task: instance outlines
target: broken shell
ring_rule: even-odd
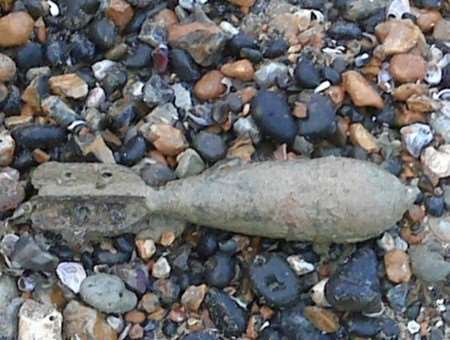
[[[425,80],[428,84],[432,85],[436,85],[440,83],[442,78],[442,70],[438,65],[433,63],[429,63],[427,69],[427,74],[426,72]]]
[[[387,11],[387,18],[398,19],[403,19],[405,14],[410,14],[411,12],[411,8],[409,2],[409,0],[393,0]]]
[[[389,72],[389,63],[383,63],[380,71],[378,74],[377,83],[380,88],[385,92],[387,93],[391,93],[393,91],[394,87],[394,80],[393,80],[391,75]]]
[[[330,87],[331,85],[332,84],[328,81],[324,81],[326,82],[323,82],[318,86],[314,89],[314,93],[319,93],[324,91]]]
[[[365,65],[369,62],[370,58],[369,54],[367,53],[363,53],[355,58],[354,61],[356,67],[361,67]]]
[[[86,277],[86,273],[82,265],[76,262],[63,262],[58,265],[56,271],[57,275],[61,282],[70,289],[76,294],[78,294],[80,290],[81,283]]]
[[[429,50],[430,59],[430,62],[436,62],[436,63],[440,61],[443,57],[443,52],[438,48],[434,45],[432,45]]]

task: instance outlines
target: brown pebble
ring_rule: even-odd
[[[400,83],[414,82],[425,78],[427,67],[425,60],[421,56],[417,55],[409,54],[399,54],[394,56],[393,56],[390,62],[389,72],[396,81]]]
[[[16,65],[13,59],[12,59],[8,56],[2,53],[0,53],[0,82],[6,82],[11,80],[15,77],[16,73]]]
[[[40,149],[36,149],[32,151],[33,158],[34,158],[36,162],[41,163],[39,164],[44,163],[50,160],[51,156],[47,153],[44,151]]]
[[[160,306],[159,298],[156,294],[150,293],[146,293],[141,299],[139,303],[139,308],[150,314],[158,310]]]
[[[228,0],[229,2],[233,4],[242,7],[247,8],[252,7],[256,0]]]
[[[154,147],[162,153],[167,156],[175,156],[185,150],[189,145],[182,131],[167,124],[153,124],[150,128],[148,136],[144,136],[154,145]]]
[[[208,289],[206,285],[204,284],[203,284],[199,286],[191,286],[186,289],[181,298],[181,302],[186,309],[190,311],[194,311],[194,312],[198,310],[206,294]]]
[[[253,79],[255,72],[252,64],[248,59],[244,59],[223,65],[220,70],[224,75],[231,78],[235,78],[244,81],[249,81]]]
[[[25,44],[29,39],[32,33],[34,26],[34,22],[32,18],[28,13],[24,12],[14,12],[0,18],[0,47],[8,47],[19,46]]]
[[[8,97],[9,93],[9,91],[6,85],[5,84],[0,82],[0,102],[2,102]]]
[[[446,42],[450,41],[450,20],[447,20],[443,19],[439,21],[438,21],[435,26],[433,32],[433,38],[439,41],[443,41]]]
[[[372,152],[376,152],[379,150],[379,146],[377,144],[375,137],[368,131],[367,131],[363,125],[359,123],[355,123],[350,126],[350,138],[353,144],[358,146],[370,153]]]
[[[8,166],[13,162],[15,149],[15,141],[12,137],[8,131],[1,131],[0,134],[0,167],[4,167]]]
[[[368,106],[373,107],[380,109],[384,108],[384,103],[382,98],[366,79],[362,75],[356,71],[348,71],[342,74],[343,80],[343,85],[346,91],[350,96],[355,106],[362,107]]]
[[[266,306],[262,306],[259,311],[264,320],[268,320],[271,319],[274,314],[274,312],[270,307]]]
[[[331,311],[324,308],[319,307],[315,306],[307,306],[304,310],[305,317],[318,329],[326,333],[334,333],[340,328],[339,319],[336,314]]]
[[[199,80],[198,80],[193,89],[194,93],[199,100],[205,101],[215,99],[222,95],[226,90],[226,88],[224,84],[221,83],[224,78],[224,76],[220,71],[214,70],[207,73]]]
[[[293,110],[292,111],[292,115],[297,118],[307,118],[308,116],[307,109],[307,105],[304,103],[300,102],[296,102]]]
[[[168,247],[172,245],[176,238],[176,234],[172,231],[166,231],[161,234],[161,237],[158,243],[165,247]]]
[[[252,315],[248,321],[246,332],[246,335],[248,339],[257,339],[258,337],[258,329],[259,321],[260,317],[257,315]]]
[[[332,86],[326,90],[326,93],[330,98],[337,108],[341,107],[345,98],[345,91],[343,87],[341,86]]]
[[[237,92],[241,99],[244,104],[250,103],[251,100],[256,96],[257,92],[257,90],[253,87],[247,87]]]
[[[62,75],[50,77],[48,82],[50,88],[53,93],[58,95],[67,97],[77,99],[85,97],[88,93],[88,86],[86,82],[80,77],[76,73],[71,73]]]
[[[420,112],[416,112],[409,110],[405,107],[401,108],[401,109],[396,111],[395,121],[396,125],[400,127],[411,124],[420,122],[423,123],[427,123],[427,115],[424,113]]]
[[[163,9],[157,14],[153,17],[153,21],[159,25],[160,25],[166,28],[178,23],[178,19],[174,11],[167,9]]]
[[[408,109],[415,112],[422,113],[428,113],[439,110],[440,108],[440,103],[425,95],[412,95],[406,101]]]
[[[150,239],[141,240],[139,239],[135,241],[136,246],[139,257],[144,260],[148,260],[154,255],[156,251],[156,247],[154,241]]]
[[[389,280],[395,283],[405,283],[409,281],[412,275],[410,265],[410,260],[408,254],[403,251],[399,250],[393,250],[386,253],[384,257],[385,268],[387,276]]]
[[[431,32],[437,23],[442,20],[442,16],[440,12],[438,10],[416,9],[415,14],[417,18],[417,24],[422,31],[422,32],[426,33]]]
[[[124,29],[133,17],[134,13],[133,9],[126,1],[122,0],[110,0],[108,8],[106,10],[106,16],[113,21],[113,22],[120,30]]]
[[[126,321],[131,323],[138,324],[139,324],[145,321],[146,317],[146,316],[143,312],[135,310],[134,310],[126,313],[125,318]]]
[[[428,93],[428,88],[425,84],[407,83],[408,84],[403,84],[395,88],[392,94],[395,99],[395,100],[403,102],[407,101],[407,99],[413,95],[423,95]]]
[[[144,335],[144,329],[138,324],[134,324],[130,329],[128,335],[130,339],[142,339]]]
[[[45,44],[47,41],[48,35],[48,31],[44,21],[42,17],[41,17],[35,22],[34,26],[34,30],[37,38],[39,42]]]

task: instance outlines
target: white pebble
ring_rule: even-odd
[[[313,302],[318,306],[325,307],[329,307],[330,305],[325,296],[325,288],[327,281],[328,283],[328,278],[327,278],[320,281],[314,286],[312,287],[311,292],[311,297]]]
[[[49,11],[51,15],[51,16],[55,17],[59,15],[60,13],[60,11],[58,5],[54,2],[50,0],[47,0],[47,2],[49,6]]]
[[[80,263],[74,262],[61,262],[57,267],[56,272],[58,277],[62,283],[70,289],[76,294],[78,294],[80,290],[81,283],[83,282],[86,277],[86,273],[83,267]]]
[[[230,23],[226,21],[222,21],[219,26],[222,30],[223,31],[231,36],[237,35],[239,33],[239,29],[238,29],[235,27]]]
[[[160,257],[154,264],[152,270],[152,276],[159,279],[164,279],[169,277],[170,275],[171,268],[169,263],[165,257]]]
[[[103,80],[106,76],[109,70],[112,66],[116,65],[116,62],[106,59],[105,60],[99,61],[92,65],[92,70],[96,79],[99,81]]]
[[[408,243],[403,239],[401,237],[397,236],[395,239],[395,249],[403,251],[407,251],[408,247]]]
[[[291,267],[295,272],[298,276],[304,275],[311,272],[315,269],[314,265],[308,262],[301,258],[301,256],[297,255],[292,255],[287,258],[287,261]]]
[[[95,87],[97,88],[92,89],[89,94],[86,100],[86,107],[91,108],[98,108],[106,99],[106,95],[104,90],[100,87]]]
[[[407,327],[408,330],[410,334],[415,334],[419,332],[420,330],[420,324],[413,320],[412,320],[408,322]]]
[[[390,233],[386,232],[385,232],[381,238],[377,240],[377,245],[382,249],[387,252],[391,251],[395,249],[395,241],[393,237]]]

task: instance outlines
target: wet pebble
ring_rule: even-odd
[[[214,287],[223,288],[230,284],[235,275],[235,268],[236,264],[234,259],[228,255],[223,253],[218,253],[208,259],[205,264],[205,278],[208,285]]]
[[[307,105],[308,118],[299,120],[299,134],[306,137],[314,138],[331,136],[336,130],[336,110],[334,105],[328,97],[318,94],[314,94],[310,99]]]

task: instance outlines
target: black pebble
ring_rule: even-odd
[[[356,314],[351,319],[347,320],[346,325],[347,331],[351,334],[356,336],[365,337],[373,337],[377,335],[382,329],[382,321],[378,318],[372,318],[366,317]]]
[[[295,304],[298,300],[301,290],[299,278],[292,270],[285,260],[276,255],[265,254],[267,255],[263,255],[257,256],[250,267],[250,279],[257,294],[263,297],[269,306],[280,308],[286,307]]]
[[[124,65],[130,68],[142,68],[151,64],[152,56],[152,48],[146,44],[140,43],[128,56],[124,61]]]
[[[219,339],[216,335],[208,333],[204,331],[197,331],[184,336],[182,339],[183,340],[217,340]]]
[[[40,148],[44,149],[49,147],[53,147],[66,141],[66,133],[65,129],[57,126],[51,125],[28,125],[30,126],[19,127],[12,131],[12,135],[15,140],[17,144],[25,148],[33,149]]]
[[[329,30],[328,31],[329,36],[330,36],[335,39],[340,40],[354,39],[358,39],[362,36],[362,32],[360,28],[356,23],[343,21],[339,21],[334,23],[333,23]]]
[[[83,252],[81,255],[80,259],[82,264],[86,271],[87,270],[92,271],[94,266],[94,261],[91,254],[87,252]]]
[[[16,61],[17,65],[23,70],[27,70],[30,68],[39,66],[43,64],[44,55],[42,45],[38,43],[33,42],[29,42],[24,46],[17,51]]]
[[[279,93],[261,90],[253,100],[252,105],[252,111],[253,117],[262,134],[275,140],[281,143],[286,143],[290,144],[293,142],[298,131],[298,127],[295,119],[291,114],[287,99],[283,93]]]
[[[69,247],[65,245],[54,245],[49,248],[49,252],[53,254],[58,257],[60,261],[69,261],[73,260],[75,254],[73,250]]]
[[[203,232],[198,243],[196,250],[197,254],[204,258],[207,258],[215,254],[218,248],[218,243],[217,238],[215,234],[211,232]]]
[[[130,256],[131,254],[123,252],[115,252],[115,253],[108,251],[99,249],[95,249],[93,253],[93,259],[94,263],[99,264],[105,264],[111,266],[116,264],[128,262],[130,260]]]
[[[239,306],[235,301],[231,299],[229,295],[215,288],[210,288],[205,299],[205,303],[206,305],[212,320],[217,328],[227,337],[238,336],[245,332],[247,324],[247,316],[246,311]]]
[[[124,31],[125,34],[135,33],[139,32],[143,24],[147,17],[148,13],[145,11],[137,11],[130,22],[128,24]]]
[[[117,30],[114,24],[106,18],[103,18],[93,23],[90,28],[89,35],[90,39],[95,43],[98,48],[102,50],[106,50],[113,47],[115,43],[117,35]]]
[[[70,55],[74,64],[81,62],[91,62],[94,60],[96,51],[95,44],[90,40],[82,33],[76,33],[71,36],[70,51]]]
[[[163,321],[162,330],[164,334],[170,338],[176,335],[178,327],[177,323],[169,319],[167,319]]]
[[[193,59],[189,54],[189,53],[183,50],[179,49],[174,49],[170,51],[169,58],[171,67],[173,71],[181,80],[191,82],[196,80],[200,77],[200,73],[199,68]]]
[[[375,27],[380,23],[385,21],[386,19],[386,12],[384,8],[382,8],[375,13],[371,16],[366,19],[362,22],[362,26],[364,30],[365,31],[369,33],[374,33],[375,31]]]
[[[219,160],[224,158],[227,150],[226,145],[223,139],[220,135],[212,133],[205,131],[201,131],[196,135],[195,135],[192,142],[192,146],[197,150],[204,160],[208,161],[213,163]]]
[[[414,2],[418,8],[419,7],[430,9],[440,9],[442,4],[442,0],[415,0]]]
[[[34,19],[38,19],[39,17],[43,17],[47,15],[47,11],[44,7],[44,3],[40,0],[24,0],[23,2],[27,11]]]
[[[157,163],[146,166],[141,170],[140,175],[146,184],[153,187],[158,187],[164,185],[168,182],[177,179],[177,178],[173,170],[164,164]]]
[[[264,57],[272,59],[272,58],[276,58],[281,56],[285,54],[289,48],[289,44],[284,39],[280,38],[273,40],[269,42],[264,52]]]
[[[243,33],[239,33],[235,35],[228,41],[228,45],[226,50],[236,57],[240,56],[241,49],[246,48],[248,48],[258,50],[258,46],[257,42],[254,38],[247,34]]]
[[[240,57],[242,58],[249,59],[253,64],[258,63],[262,61],[263,59],[263,55],[259,50],[251,48],[242,48],[240,51]]]
[[[381,309],[381,294],[379,280],[377,271],[378,265],[378,261],[374,251],[370,248],[361,248],[354,253],[347,262],[342,265],[330,278],[325,287],[325,294],[328,301],[335,309],[341,311],[375,313]]]
[[[299,134],[313,139],[318,138],[328,137],[334,134],[336,130],[336,109],[333,103],[329,97],[318,94],[311,95],[311,98],[307,105],[308,118],[299,120]]]
[[[124,234],[118,237],[117,237],[113,240],[113,244],[115,248],[119,251],[127,253],[131,253],[134,251],[135,247],[135,238],[133,234]]]
[[[113,66],[108,72],[106,76],[102,81],[102,85],[105,91],[108,95],[112,94],[113,92],[122,88],[126,83],[128,79],[128,75],[127,71],[123,67],[117,66]]]
[[[431,215],[436,217],[440,217],[444,214],[445,208],[445,203],[444,196],[431,196],[425,198],[425,205],[427,213]]]
[[[116,154],[116,161],[120,164],[127,166],[132,166],[139,162],[145,155],[147,147],[145,139],[141,136],[137,135],[121,146],[120,150]]]
[[[23,171],[28,169],[36,165],[37,163],[34,158],[30,150],[26,149],[21,149],[16,155],[14,159],[14,161],[12,167],[18,170]]]
[[[450,87],[450,64],[447,64],[442,70],[442,77],[441,81],[439,85],[443,88],[447,88]]]
[[[58,66],[63,65],[65,64],[69,54],[68,49],[65,42],[61,40],[55,40],[50,42],[49,42],[46,48],[46,57],[49,62],[52,66]]]
[[[318,69],[309,58],[302,58],[298,63],[295,69],[294,74],[297,84],[301,87],[309,89],[313,89],[320,85],[321,79],[320,73]]]
[[[21,111],[21,107],[22,103],[20,90],[14,85],[12,85],[8,87],[8,89],[9,93],[6,99],[2,102],[0,107],[1,111],[2,111],[8,115],[19,115]]]
[[[322,75],[324,79],[329,81],[331,84],[336,85],[340,84],[341,80],[341,77],[339,72],[333,68],[328,66],[324,66],[322,69]]]
[[[210,286],[221,288],[227,287],[235,275],[235,260],[227,254],[218,253],[213,256],[209,258],[205,264],[205,276],[207,284]]]

